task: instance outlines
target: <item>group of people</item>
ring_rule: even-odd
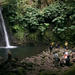
[[[67,65],[65,66],[70,66],[70,56],[68,52],[69,51],[66,51],[64,52],[62,57],[59,57],[58,53],[54,53],[53,56],[54,54],[53,58],[54,56],[54,62],[55,66],[62,66]]]
[[[62,56],[60,57],[59,58],[58,52],[54,52],[54,54],[53,51],[54,45],[53,47],[54,43],[55,42],[52,42],[49,47],[50,53],[52,53],[53,55],[53,62],[55,65],[56,66],[60,66],[58,65],[62,66],[66,65],[69,66],[70,64],[70,55],[68,51],[69,51],[68,48],[68,42],[65,42],[64,47],[64,51]],[[59,45],[56,45],[56,48],[59,48]]]

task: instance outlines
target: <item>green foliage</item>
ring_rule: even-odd
[[[27,40],[28,38],[31,42],[32,41],[38,42],[38,34],[39,36],[38,32],[36,33],[32,33],[27,36]]]
[[[23,27],[25,27],[31,32],[32,32],[36,31],[39,24],[38,23],[37,17],[36,17],[38,14],[38,9],[36,10],[37,9],[30,7],[32,8],[28,7],[30,8],[26,8],[26,12],[24,14],[24,19],[26,23],[27,24]]]
[[[67,40],[72,43],[74,43],[74,38],[73,40],[75,33],[74,29],[75,21],[75,8],[72,4],[68,2],[69,3],[65,3],[61,1],[60,2],[58,1],[55,2],[46,7],[42,10],[41,10],[37,8],[35,8],[36,6],[37,4],[33,4],[34,2],[37,3],[34,0],[33,2],[30,6],[29,4],[29,0],[7,0],[9,1],[7,5],[5,6],[4,7],[4,8],[3,12],[6,18],[6,21],[9,22],[9,25],[12,31],[16,37],[18,36],[20,40],[24,38],[23,37],[26,35],[24,34],[28,34],[25,36],[27,36],[32,39],[37,40],[38,40],[38,39],[40,35],[40,38],[45,40],[50,39],[51,41],[53,40],[57,40],[55,39],[62,41],[60,40],[65,40],[63,41]],[[34,6],[32,5],[36,5]],[[71,34],[72,33],[74,34]]]
[[[45,24],[40,24],[40,26],[38,28],[40,31],[43,36],[45,32],[49,26],[49,24],[47,23],[43,23]]]
[[[60,12],[59,13],[55,13],[58,12],[60,9],[59,3],[53,3],[55,4],[51,4],[46,8],[44,9],[44,13],[45,17],[48,17],[46,18],[50,17],[50,19],[55,18],[53,17],[57,17]]]
[[[59,28],[58,27],[56,32],[56,30],[53,30],[56,36],[57,35],[58,36],[60,41],[62,40],[63,42],[67,40],[70,44],[75,44],[75,40],[74,42],[75,38],[74,40],[75,36],[75,26],[73,25],[69,27],[64,27],[63,29]]]

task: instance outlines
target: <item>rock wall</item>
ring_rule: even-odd
[[[1,17],[0,20],[0,46],[4,46],[5,45],[5,41],[4,38],[5,40],[4,36],[4,32],[2,26]]]

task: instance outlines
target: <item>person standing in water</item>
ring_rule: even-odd
[[[12,54],[10,50],[8,50],[8,60],[11,60],[12,58]]]

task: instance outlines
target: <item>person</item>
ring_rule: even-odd
[[[60,45],[58,44],[57,43],[55,47],[57,48],[60,48]]]
[[[11,60],[12,58],[12,54],[9,50],[8,52],[8,60]]]
[[[65,61],[63,58],[63,56],[60,61],[60,66],[64,67]]]
[[[51,44],[53,47],[54,43],[54,42],[52,42]]]
[[[50,53],[52,52],[54,44],[54,42],[52,42],[49,47]]]
[[[54,53],[54,58],[58,58],[58,53]]]
[[[70,56],[68,51],[65,51],[64,56],[65,63],[68,67],[70,64]]]
[[[70,56],[67,56],[66,61],[66,65],[69,66],[70,64]]]
[[[67,51],[65,52],[64,53],[64,59],[68,59],[67,58],[69,54]]]
[[[53,48],[53,46],[51,45],[49,46],[50,54],[52,52]]]
[[[68,49],[68,42],[66,40],[65,42],[64,46],[65,44],[65,49]]]
[[[54,63],[56,67],[59,66],[60,58],[59,59],[58,53],[54,53]]]

